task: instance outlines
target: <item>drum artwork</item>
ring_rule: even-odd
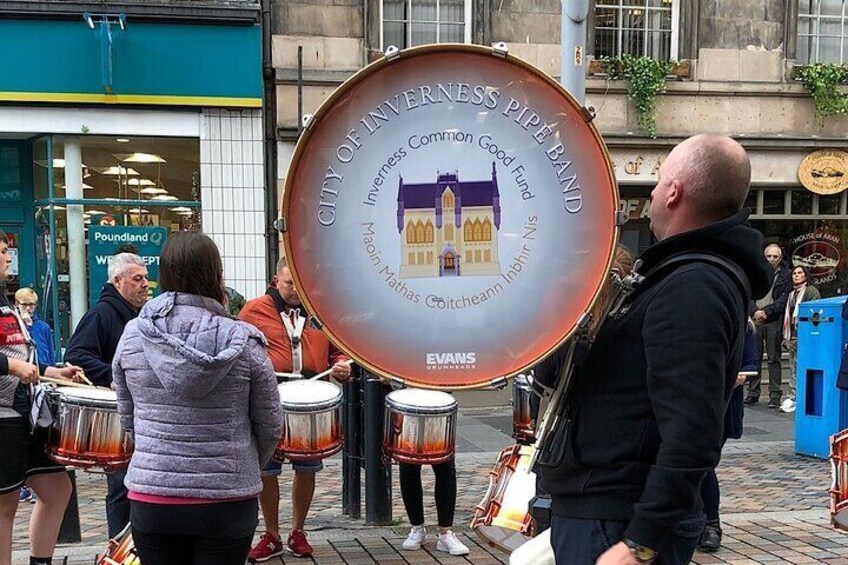
[[[129,463],[133,449],[132,441],[128,433],[123,430],[118,414],[116,393],[110,389],[58,387],[47,395],[47,401],[53,415],[53,425],[48,429],[47,456],[57,463],[84,468],[100,468],[109,471],[126,467]]]
[[[399,463],[422,464],[439,464],[449,460],[454,456],[457,410],[457,402],[451,395],[443,392],[414,389],[405,389],[390,392],[386,398],[384,449],[386,453]]]
[[[441,390],[477,388],[498,384],[530,368],[566,341],[592,306],[608,276],[618,232],[618,194],[608,153],[589,113],[573,100],[553,78],[508,53],[506,48],[448,44],[393,50],[352,77],[333,93],[305,123],[287,173],[281,215],[286,257],[305,308],[319,320],[329,338],[370,372],[410,387]]]
[[[830,507],[831,523],[834,527],[844,530],[848,530],[848,428],[836,434],[831,437],[831,449],[830,458],[832,473],[832,484],[829,490],[830,496]]]
[[[481,537],[494,546],[508,552],[514,551],[534,535],[532,519],[529,510],[529,505],[536,492],[536,475],[528,468],[534,446],[515,445],[502,451],[494,468],[490,474],[490,485],[481,503],[476,507],[471,526]]]
[[[337,385],[324,381],[296,380],[278,385],[284,419],[283,433],[274,455],[275,459],[279,461],[285,460],[298,461],[324,459],[337,453],[342,447],[341,417],[342,391]]]

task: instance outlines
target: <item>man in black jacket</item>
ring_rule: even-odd
[[[774,270],[771,289],[763,298],[757,301],[757,309],[752,316],[757,325],[758,359],[762,360],[764,351],[768,361],[769,389],[769,408],[777,410],[780,406],[782,391],[782,374],[781,359],[783,335],[783,320],[788,297],[793,287],[791,279],[791,269],[782,259],[782,250],[778,244],[769,244],[764,251],[765,257]],[[758,402],[761,390],[762,363],[758,363],[756,376],[749,381],[748,394],[743,403],[750,405]]]
[[[108,270],[109,281],[104,284],[98,303],[82,317],[71,338],[64,359],[83,368],[87,377],[95,384],[109,387],[112,382],[112,363],[116,348],[127,323],[136,316],[148,297],[148,271],[142,259],[137,255],[130,253],[119,253],[110,259]],[[129,502],[127,498],[127,490],[123,483],[126,471],[107,473],[107,488],[106,509],[109,534],[110,538],[116,537],[129,521]]]
[[[554,439],[564,445],[563,457],[553,466],[541,468],[542,488],[552,495],[552,541],[558,565],[631,564],[653,562],[668,565],[689,563],[705,522],[698,489],[705,473],[719,462],[723,417],[741,362],[746,314],[746,294],[733,272],[746,276],[755,297],[763,297],[771,283],[771,272],[762,254],[762,236],[747,225],[747,211],[741,212],[750,180],[750,165],[744,149],[729,137],[700,134],[677,145],[661,167],[659,181],[652,193],[651,228],[660,241],[645,252],[636,270],[648,278],[613,319],[608,317],[575,378],[564,423]],[[736,266],[731,269],[702,260],[661,268],[671,256],[693,252],[708,253]]]

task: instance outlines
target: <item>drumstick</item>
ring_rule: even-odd
[[[39,376],[39,381],[45,382],[62,386],[74,387],[79,388],[90,388],[101,389],[106,388],[94,385],[90,385],[74,382],[69,380]]]
[[[332,366],[331,368],[326,370],[314,376],[307,380],[312,381],[317,380],[325,376],[329,375],[332,371]],[[350,360],[345,361],[341,362],[343,364],[349,365],[354,361]]]
[[[83,372],[79,372],[74,376],[79,379],[84,383],[90,386],[95,386],[84,374]]]
[[[277,372],[275,373],[278,378],[290,378],[299,379],[303,377],[301,374],[290,373],[286,372]]]

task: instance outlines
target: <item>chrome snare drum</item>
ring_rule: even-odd
[[[508,552],[515,550],[534,536],[533,522],[529,509],[529,505],[536,492],[536,475],[530,470],[529,466],[535,447],[515,445],[502,451],[494,468],[490,473],[490,485],[482,501],[477,507],[470,527],[482,538],[492,545]]]
[[[127,525],[116,538],[109,540],[106,552],[96,560],[95,565],[142,565],[135,548],[131,530],[131,523]]]
[[[126,467],[131,459],[133,444],[129,434],[124,431],[121,425],[117,408],[117,399],[115,391],[99,388],[82,388],[60,387],[47,394],[47,401],[53,415],[54,420],[49,430],[46,449],[48,457],[57,463],[84,468],[100,467],[108,471]]]
[[[535,422],[532,416],[531,410],[532,382],[532,376],[528,374],[517,374],[513,381],[513,438],[520,443],[527,444],[531,444],[535,443]]]
[[[403,389],[392,392],[386,396],[386,406],[384,448],[386,453],[400,463],[421,464],[438,464],[449,460],[454,456],[457,412],[457,402],[451,395],[444,392],[415,389]]]
[[[284,419],[282,436],[273,457],[280,462],[286,459],[297,461],[324,459],[337,453],[342,447],[341,415],[342,389],[331,382],[321,381],[295,380],[278,385]]]

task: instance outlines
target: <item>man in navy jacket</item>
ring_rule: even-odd
[[[635,270],[648,278],[615,317],[606,319],[574,381],[563,425],[557,435],[565,453],[555,465],[541,468],[543,490],[552,495],[552,542],[558,565],[633,565],[655,561],[664,565],[688,564],[705,523],[699,489],[703,477],[719,462],[724,414],[740,368],[747,311],[745,284],[734,273],[746,279],[756,298],[764,295],[771,284],[771,271],[762,254],[762,236],[747,225],[747,211],[741,211],[750,183],[750,164],[744,149],[732,139],[717,135],[698,135],[677,145],[662,165],[658,184],[652,193],[651,228],[659,241],[645,252]],[[679,253],[706,253],[720,258],[728,267],[702,260],[667,266],[666,261]]]
[[[112,382],[112,363],[116,348],[127,322],[136,317],[148,296],[148,271],[142,259],[137,255],[130,253],[119,253],[111,258],[108,269],[109,281],[103,285],[99,302],[83,316],[73,334],[64,357],[66,361],[82,367],[86,375],[94,384],[109,387]],[[106,505],[108,529],[110,538],[116,537],[129,521],[129,502],[127,498],[127,490],[123,483],[126,470],[107,474],[107,491]]]

